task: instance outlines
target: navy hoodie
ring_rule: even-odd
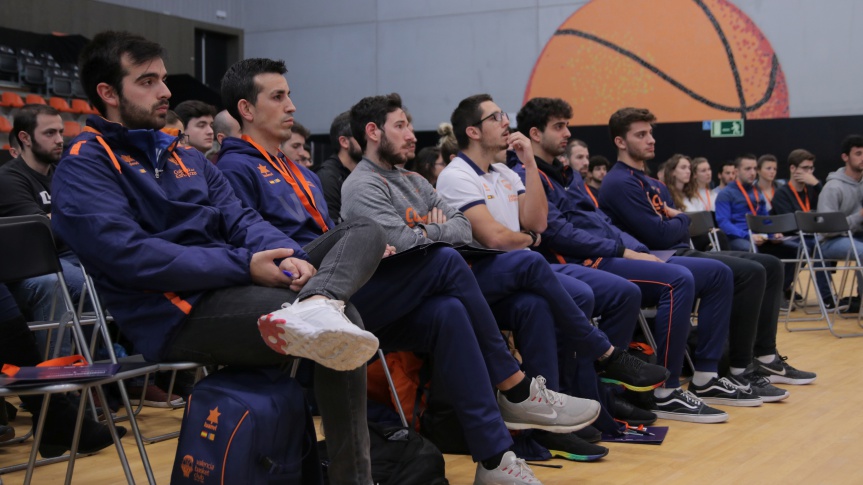
[[[74,139],[58,166],[53,182],[53,229],[75,252],[93,277],[102,298],[123,332],[149,361],[160,360],[168,344],[196,303],[209,290],[252,284],[249,266],[253,253],[268,249],[293,248],[296,257],[308,258],[298,244],[277,230],[239,200],[220,171],[196,150],[177,146],[177,138],[155,130],[131,130],[97,116],[91,116],[83,133]]]
[[[239,198],[282,232],[303,246],[309,244],[324,232],[305,208],[290,184],[283,180],[283,176],[271,166],[257,148],[248,142],[239,138],[226,138],[222,145],[217,164],[230,183]],[[299,165],[295,165],[305,177],[312,193],[311,197],[329,229],[336,226],[330,218],[319,178],[313,172]],[[279,153],[280,158],[285,156]]]

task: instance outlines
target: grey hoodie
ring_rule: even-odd
[[[843,167],[828,175],[826,184],[820,194],[817,207],[819,212],[841,212],[845,214],[852,233],[856,234],[863,231],[863,216],[860,215],[863,208],[863,181],[859,182],[845,174],[845,168]]]

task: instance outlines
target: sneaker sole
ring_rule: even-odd
[[[696,415],[685,413],[676,413],[663,411],[653,410],[654,414],[663,419],[687,422],[705,424],[721,423],[727,421],[729,417],[728,413],[718,414]]]
[[[756,407],[761,406],[764,402],[762,398],[750,399],[738,399],[728,398],[706,397],[697,395],[704,403],[708,404],[741,407]]]
[[[767,403],[778,402],[787,399],[790,395],[790,393],[786,392],[785,394],[773,396],[764,396],[762,395],[760,396],[763,402]]]
[[[517,430],[539,429],[555,433],[571,433],[582,429],[593,423],[599,416],[601,408],[597,405],[594,415],[586,421],[572,425],[567,426],[559,425],[546,425],[534,423],[529,423],[509,422],[504,419],[504,423],[507,429],[516,431]]]
[[[809,384],[816,380],[816,378],[796,379],[785,376],[775,375],[776,374],[767,376],[769,382],[774,384],[778,383],[783,384],[800,385],[804,385]]]
[[[602,454],[584,455],[576,454],[558,450],[548,449],[548,450],[553,458],[561,458],[572,461],[583,462],[589,462],[596,461],[608,455],[609,451],[607,448]]]
[[[653,385],[645,386],[635,386],[631,384],[624,382],[612,379],[600,377],[600,382],[616,385],[620,385],[632,391],[637,392],[644,392],[651,391],[661,386],[667,381],[668,375],[666,375],[665,379],[658,383]]]
[[[368,361],[378,349],[378,340],[370,333],[357,328],[353,331],[345,330],[317,329],[311,332],[307,330],[309,326],[303,322],[299,322],[305,329],[290,324],[281,318],[274,318],[269,314],[261,317],[258,321],[258,328],[265,343],[273,350],[281,354],[310,359],[328,368],[339,371],[346,371],[358,368]]]

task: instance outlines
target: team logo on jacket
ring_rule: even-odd
[[[181,470],[185,478],[189,478],[194,468],[194,457],[191,455],[185,455],[182,460],[181,465]]]
[[[260,163],[257,167],[263,177],[271,177],[273,174],[265,165],[261,164]]]
[[[121,159],[125,162],[131,166],[135,166],[140,164],[134,159],[134,158],[129,155],[121,155]]]
[[[218,410],[218,406],[212,410],[209,411],[209,414],[204,423],[200,436],[205,439],[213,441],[215,437],[215,431],[217,431],[218,425],[218,419],[221,414]]]

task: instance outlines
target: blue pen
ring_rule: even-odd
[[[288,277],[292,279],[294,279],[295,278],[293,274],[289,271],[285,270],[282,270],[283,274],[284,274]]]

